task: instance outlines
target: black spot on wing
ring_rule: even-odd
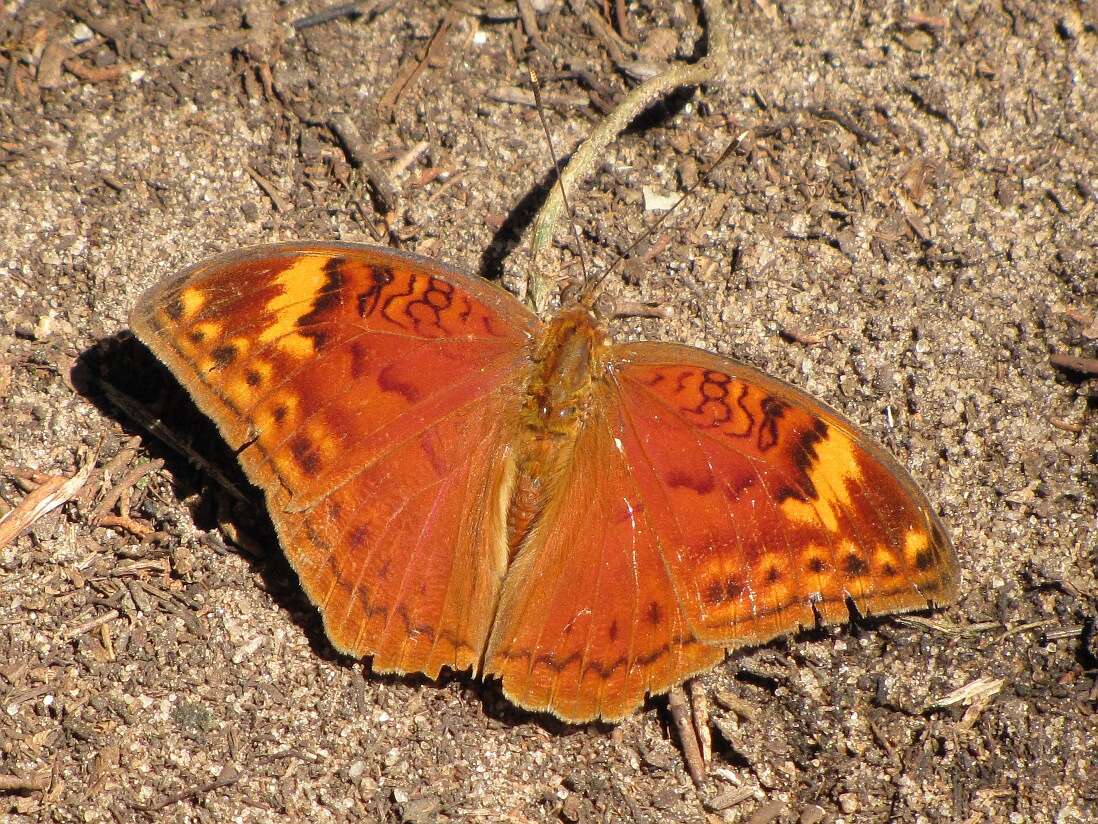
[[[388,365],[378,373],[377,385],[384,391],[399,394],[410,403],[414,403],[422,396],[418,387],[404,380],[396,374],[396,368],[392,365]]]
[[[360,340],[355,340],[351,343],[350,350],[350,374],[352,379],[357,380],[363,377],[367,372],[369,360],[369,353],[365,344]]]
[[[853,576],[862,576],[868,572],[868,565],[862,557],[851,552],[843,561],[843,568],[845,572]]]
[[[217,347],[212,351],[211,356],[217,369],[223,369],[232,363],[238,355],[238,349],[233,345],[229,344],[225,344]]]
[[[694,473],[678,470],[671,470],[665,477],[665,483],[672,488],[687,488],[701,495],[705,495],[712,491],[715,485],[715,480],[712,473]]]
[[[915,568],[921,572],[925,572],[934,566],[934,555],[929,548],[925,548],[918,551],[915,556]]]
[[[290,443],[290,451],[301,470],[308,475],[314,475],[320,470],[321,464],[320,456],[307,438],[299,436],[294,438]]]

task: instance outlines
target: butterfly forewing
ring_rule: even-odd
[[[474,667],[480,660],[506,559],[502,503],[513,457],[510,453],[527,363],[526,343],[540,326],[535,317],[512,297],[491,284],[417,257],[353,244],[283,244],[217,258],[162,282],[141,298],[130,321],[136,334],[175,374],[238,452],[248,477],[263,490],[283,547],[337,647],[354,655],[374,654],[378,668],[436,674],[441,666]]]
[[[637,343],[616,347],[613,375],[627,422],[621,440],[680,601],[698,638],[713,642],[758,642],[819,620],[834,622],[848,617],[847,598],[864,614],[907,611],[950,602],[956,598],[958,567],[949,538],[924,495],[901,466],[840,415],[799,390],[747,366],[697,349],[669,344]]]

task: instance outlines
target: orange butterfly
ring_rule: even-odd
[[[580,305],[562,310],[546,325],[502,288],[418,256],[354,243],[296,243],[260,247],[213,259],[160,283],[140,299],[130,322],[138,337],[170,368],[236,451],[250,480],[263,490],[283,547],[336,648],[352,656],[372,656],[375,670],[436,675],[444,667],[498,677],[511,702],[574,722],[621,719],[645,700],[720,662],[728,650],[818,623],[843,621],[851,600],[863,614],[921,609],[955,600],[960,572],[947,532],[907,472],[840,414],[790,385],[734,360],[686,346],[655,342],[613,343],[592,312]]]

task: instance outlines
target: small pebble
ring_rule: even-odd
[[[400,808],[401,821],[410,824],[417,824],[421,822],[434,821],[440,808],[440,800],[433,796],[414,799],[402,804]]]
[[[840,808],[844,814],[850,815],[856,812],[859,807],[858,797],[855,793],[847,792],[839,795],[838,800]]]

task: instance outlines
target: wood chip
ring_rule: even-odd
[[[62,40],[52,40],[44,49],[40,58],[37,70],[36,80],[39,87],[45,89],[55,88],[61,84],[63,62],[71,56],[71,51]]]
[[[778,818],[786,809],[784,803],[778,800],[774,800],[766,803],[755,812],[748,820],[748,824],[768,824]]]
[[[51,477],[23,499],[17,506],[0,519],[0,549],[5,547],[24,531],[50,512],[72,499],[87,481],[95,465],[95,460],[89,460],[73,477],[55,476]]]
[[[988,698],[997,694],[1005,683],[1005,679],[997,678],[981,677],[970,682],[927,705],[923,711],[943,708],[962,703],[968,705],[979,699]]]
[[[9,793],[36,792],[44,791],[50,787],[51,775],[49,769],[29,776],[25,776],[13,774],[0,774],[0,792]]]

